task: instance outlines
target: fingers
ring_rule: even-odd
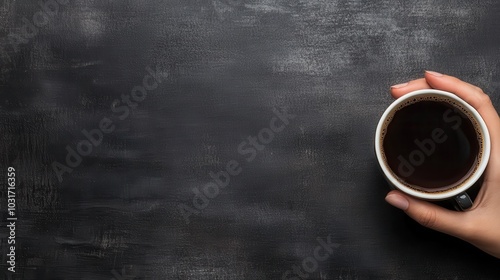
[[[482,110],[493,109],[492,108],[485,108],[492,103],[488,100],[488,96],[478,87],[463,81],[455,77],[442,74],[432,71],[426,71],[424,76],[428,84],[433,88],[451,92],[455,94],[475,108],[477,110]]]
[[[425,78],[421,78],[419,79],[413,80],[409,82],[396,85],[392,86],[391,88],[391,92],[392,96],[396,99],[402,96],[407,93],[417,90],[423,89],[427,89],[431,88],[428,83],[427,83]]]
[[[431,203],[413,198],[403,194],[399,191],[391,191],[386,197],[386,201],[390,204],[406,212],[406,214],[419,223],[424,226],[444,233],[458,237],[463,239],[467,237],[468,232],[466,223],[464,217],[466,213],[448,210]]]
[[[494,177],[495,175],[495,179],[500,179],[500,173],[497,171],[500,167],[500,118],[490,99],[480,88],[451,76],[445,75],[431,71],[426,71],[425,78],[428,84],[433,88],[448,91],[455,94],[475,108],[480,114],[484,120],[488,128],[490,135],[492,148],[491,151],[490,165],[488,168],[486,181]]]

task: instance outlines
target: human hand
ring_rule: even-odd
[[[487,125],[491,140],[491,152],[489,162],[484,174],[484,182],[471,208],[463,213],[446,209],[431,203],[408,196],[399,191],[390,191],[385,199],[388,203],[406,212],[406,214],[423,226],[457,237],[470,243],[482,250],[500,259],[500,132],[500,118],[489,97],[479,88],[454,77],[426,70],[424,78],[397,85],[391,87],[391,94],[396,99],[412,91],[432,88],[452,92],[475,108],[480,114]]]

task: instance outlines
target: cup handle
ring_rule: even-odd
[[[464,192],[457,195],[453,198],[455,203],[454,204],[456,210],[459,211],[464,211],[472,207],[473,203],[471,199],[467,193],[465,192]]]

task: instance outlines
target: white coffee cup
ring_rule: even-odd
[[[489,132],[484,121],[478,112],[466,102],[454,94],[444,91],[432,89],[424,89],[411,92],[397,99],[386,109],[379,122],[376,130],[375,141],[375,151],[378,162],[385,177],[392,186],[407,194],[424,200],[437,201],[450,199],[454,199],[462,211],[472,206],[472,202],[466,191],[478,181],[486,168],[489,160],[491,147]],[[426,192],[410,187],[404,183],[404,179],[399,177],[392,171],[384,157],[383,140],[383,135],[395,112],[411,103],[415,100],[420,100],[428,99],[432,101],[435,98],[445,100],[455,107],[465,112],[475,127],[481,134],[482,144],[480,150],[481,156],[474,166],[476,167],[474,172],[457,186],[440,192]]]

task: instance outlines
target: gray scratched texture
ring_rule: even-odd
[[[459,240],[423,228],[383,201],[388,188],[379,171],[373,153],[373,137],[377,120],[391,101],[388,86],[420,77],[425,69],[451,74],[482,87],[500,109],[500,1],[216,0],[116,0],[50,0],[35,1],[5,0],[0,3],[0,99],[1,279],[356,279],[499,279],[500,261]],[[16,168],[16,273],[7,271],[7,167]],[[65,157],[87,138],[82,132],[97,129],[102,119],[112,121],[114,131],[104,134],[100,143],[90,146],[92,151],[70,169]],[[159,85],[126,108],[122,100],[148,76],[147,67],[158,74]],[[238,164],[239,174],[231,176],[228,186],[215,188],[213,174],[226,170],[227,163]],[[270,135],[268,129],[275,110],[295,115],[281,131]],[[314,250],[329,238],[333,245],[325,260],[315,261]],[[269,143],[252,148],[248,138],[260,134]],[[66,168],[59,179],[53,166],[57,161]],[[40,12],[47,1],[53,4],[44,17]],[[293,272],[295,266],[302,270],[300,277]]]

